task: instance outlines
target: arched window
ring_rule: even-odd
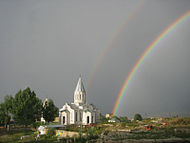
[[[77,121],[77,111],[75,114],[75,121]]]
[[[80,121],[82,121],[82,112],[80,112]]]
[[[91,123],[95,123],[93,121],[93,115],[91,118]]]

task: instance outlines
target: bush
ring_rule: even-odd
[[[120,122],[128,122],[129,121],[127,117],[119,117]]]
[[[91,140],[92,139],[97,139],[98,138],[98,134],[96,129],[95,128],[91,128],[87,130],[87,138]]]
[[[126,127],[126,123],[125,122],[121,122],[121,126],[122,128]]]
[[[48,128],[47,131],[47,136],[51,137],[55,135],[55,133],[56,133],[54,128]]]
[[[42,125],[44,124],[41,122],[35,122],[32,124],[32,128],[38,129],[37,128]]]
[[[107,118],[103,116],[101,116],[100,121],[101,119],[101,123],[108,123],[108,120],[111,118]]]
[[[135,114],[134,118],[135,122],[137,120],[142,121],[142,116],[139,114]]]

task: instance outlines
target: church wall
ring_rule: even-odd
[[[66,112],[62,112],[61,121],[62,124],[70,124],[69,123],[68,114]],[[65,123],[64,123],[63,118],[64,116],[65,118]]]
[[[70,124],[75,124],[74,115],[74,110],[71,110],[70,113]]]
[[[100,122],[100,111],[98,109],[96,112],[96,123]]]
[[[87,118],[89,115],[89,123],[91,123],[91,113],[89,112],[83,112],[83,124],[85,125],[89,124],[87,122]]]
[[[95,123],[96,118],[96,114],[93,112],[91,116],[91,123]]]
[[[74,121],[74,117],[73,113],[74,115],[74,110],[66,103],[60,110],[60,120],[62,121],[60,121],[62,125],[63,123],[63,118],[65,115],[65,124],[74,124],[75,123]],[[67,111],[65,111],[62,110],[66,110]],[[62,111],[63,111],[62,113],[61,111]]]
[[[97,110],[95,106],[91,104],[86,103],[86,93],[82,81],[80,77],[76,88],[76,89],[74,93],[74,103],[68,104],[66,103],[60,110],[60,115],[59,113],[60,119],[60,123],[63,123],[63,116],[67,117],[64,119],[66,122],[66,124],[81,124],[86,125],[91,123],[95,123],[99,122],[100,118],[100,114],[99,110]],[[84,112],[84,110],[86,111],[87,109],[87,112]],[[77,121],[76,119],[77,116]]]
[[[79,124],[80,122],[80,116],[79,112],[80,114],[79,110],[75,110],[74,113],[74,120],[75,124]]]

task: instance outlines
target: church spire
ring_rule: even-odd
[[[82,80],[81,76],[80,76],[75,90],[74,95],[74,103],[85,103],[86,101],[86,94],[84,86]]]
[[[78,92],[85,92],[84,86],[80,75],[75,91],[75,93]]]

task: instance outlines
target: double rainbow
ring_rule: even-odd
[[[154,48],[155,48],[164,37],[177,26],[190,16],[190,10],[189,10],[186,12],[180,17],[176,20],[170,25],[155,39],[148,47],[141,56],[137,62],[132,69],[130,73],[125,80],[125,81],[122,86],[122,88],[121,88],[115,103],[114,107],[112,111],[112,115],[116,115],[118,109],[120,104],[120,102],[122,98],[126,93],[128,88],[128,86],[131,80],[135,74],[138,69],[145,59],[149,54],[152,50]]]
[[[109,41],[108,40],[108,45],[103,50],[101,54],[93,68],[92,72],[91,72],[89,80],[87,82],[87,90],[89,89],[92,82],[94,78],[96,73],[100,67],[101,64],[104,58],[108,52],[111,48],[112,46],[116,41],[119,35],[127,25],[130,20],[140,9],[143,5],[145,1],[146,0],[140,0],[142,1],[138,1],[132,9],[133,10],[129,11],[124,21],[124,22],[121,23],[117,28],[113,34],[113,35]]]

